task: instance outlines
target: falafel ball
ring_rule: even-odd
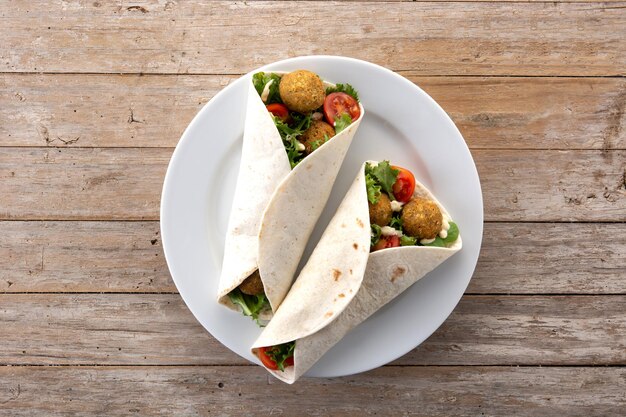
[[[370,223],[375,224],[381,227],[387,226],[390,222],[392,217],[393,212],[391,207],[391,203],[389,197],[385,193],[381,193],[376,204],[372,204],[372,203],[368,201],[370,219]]]
[[[335,129],[329,124],[320,120],[312,120],[309,128],[302,133],[298,138],[299,141],[305,145],[305,151],[308,156],[311,153],[325,142],[325,135],[330,139],[335,135]]]
[[[279,93],[281,98],[284,103],[290,110],[302,113],[307,113],[316,109],[323,105],[325,97],[325,88],[320,78],[315,73],[305,70],[297,70],[282,76],[279,86]]]
[[[437,204],[430,200],[421,197],[417,197],[410,200],[403,208],[401,217],[404,232],[410,236],[422,239],[434,239],[442,229],[443,217],[441,212]]]
[[[264,288],[258,270],[257,270],[242,282],[239,286],[240,291],[245,294],[252,295],[256,295],[264,292]]]

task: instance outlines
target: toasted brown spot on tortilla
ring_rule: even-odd
[[[310,170],[312,168],[312,164],[307,164],[306,166],[306,170]]]
[[[353,243],[353,248],[356,250],[358,250],[358,244],[357,243]]]
[[[351,268],[349,271],[350,274],[353,274],[353,270]]]
[[[362,228],[364,227],[364,225],[361,219],[357,218],[356,221],[358,226]]]
[[[338,281],[342,273],[342,272],[336,269],[333,269],[333,276],[335,281]]]
[[[337,296],[340,298],[344,298],[345,296],[345,294],[343,293],[341,293]]]
[[[325,316],[326,317],[331,317],[333,314],[334,313],[330,311],[326,313]]]
[[[344,223],[342,223],[341,227],[344,228],[346,227],[346,224]]]
[[[392,283],[396,281],[395,280],[403,275],[406,271],[406,269],[402,267],[398,266],[397,266],[392,273],[390,280]]]

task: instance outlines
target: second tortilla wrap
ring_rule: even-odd
[[[293,383],[317,362],[324,354],[351,330],[462,248],[461,236],[449,247],[408,246],[385,249],[369,254],[370,226],[365,183],[364,164],[356,179],[303,270],[271,322],[252,346],[252,352],[256,355],[259,348],[295,341],[294,364],[283,371],[267,370],[283,382]],[[416,182],[414,196],[424,197],[435,202],[444,216],[450,217],[442,205],[423,184]],[[334,270],[363,271],[363,277],[352,277],[342,284],[332,279]],[[353,245],[357,241],[361,244],[365,242],[366,254],[355,253]],[[366,226],[347,229],[343,225],[358,224],[360,220]],[[327,262],[329,252],[336,255],[332,263]]]

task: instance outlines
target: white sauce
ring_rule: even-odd
[[[272,78],[265,86],[261,94],[261,98],[263,102],[266,102],[268,98],[271,84],[272,84],[274,80]]]
[[[401,211],[404,204],[395,200],[391,201],[391,207],[392,211],[397,212]]]
[[[402,233],[394,228],[389,226],[385,226],[381,228],[381,235],[384,236],[402,236]]]
[[[322,120],[323,116],[324,115],[320,112],[316,112],[312,114],[311,117],[312,120],[316,120],[317,121]]]
[[[443,219],[442,225],[442,229],[439,233],[439,237],[443,239],[447,238],[449,227],[450,229],[450,225],[449,223],[450,219],[446,216],[444,216]]]
[[[296,143],[296,149],[299,151],[304,151],[306,148],[304,144],[298,141]]]
[[[431,238],[433,239],[421,239],[420,242],[422,245],[429,244],[435,241],[435,238]]]

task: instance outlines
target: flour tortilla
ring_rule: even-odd
[[[370,227],[363,165],[356,179],[305,267],[273,319],[252,346],[252,351],[256,356],[259,347],[273,346],[295,340],[294,365],[286,368],[284,372],[269,370],[276,378],[288,383],[293,383],[300,377],[351,330],[462,248],[461,236],[448,248],[420,246],[409,246],[386,249],[369,254]],[[327,276],[333,269],[359,271],[364,274],[361,278],[354,276],[348,282],[334,281]],[[415,196],[420,196],[434,201],[439,207],[443,215],[450,218],[448,213],[423,184],[416,182]],[[368,256],[349,256],[352,242],[364,243]],[[364,216],[365,227],[346,230],[341,226]],[[325,260],[336,251],[340,252],[329,262]]]
[[[325,205],[345,155],[365,113],[361,105],[361,116],[343,131],[333,137],[305,158],[292,170],[282,140],[270,114],[250,79],[244,130],[242,156],[231,214],[226,235],[224,256],[218,291],[218,302],[238,312],[241,308],[230,301],[228,294],[259,268],[265,292],[271,307],[261,318],[268,321],[280,304],[291,286],[295,271],[314,226]],[[292,273],[276,273],[274,268],[280,264]],[[325,87],[334,85],[324,82]]]

